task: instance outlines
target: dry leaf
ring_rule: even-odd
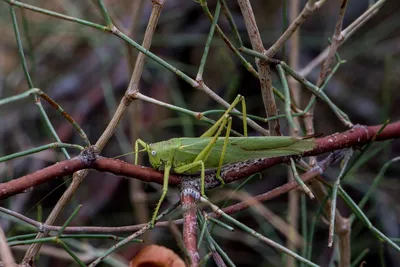
[[[171,250],[165,247],[156,245],[151,245],[143,248],[135,257],[130,263],[130,267],[171,267],[185,267],[185,264],[181,258]]]

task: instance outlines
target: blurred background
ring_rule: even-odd
[[[16,8],[25,55],[34,86],[41,89],[65,109],[80,125],[88,135],[90,142],[95,143],[105,129],[128,85],[137,52],[115,36],[87,27],[27,10]],[[341,66],[326,88],[327,95],[357,124],[372,125],[399,120],[400,86],[400,4],[397,0],[387,1],[378,13],[339,48],[340,57],[347,62]],[[58,220],[59,224],[65,221],[79,203],[84,205],[72,225],[114,226],[131,225],[148,221],[160,195],[161,186],[143,183],[110,174],[91,171],[71,203]],[[196,1],[178,0],[166,0],[153,41],[151,51],[190,76],[195,78],[211,24]],[[184,136],[198,136],[210,126],[183,114],[138,100],[133,102],[128,113],[121,122],[116,133],[102,152],[102,156],[113,157],[133,150],[133,142],[139,137],[149,143]],[[246,97],[248,113],[265,117],[259,83],[239,62],[216,34],[212,43],[203,79],[212,90],[230,103],[238,93]],[[6,155],[49,143],[54,141],[40,115],[32,97],[0,107],[0,156]],[[203,111],[223,108],[205,94],[193,88],[178,77],[148,58],[139,88],[144,95],[195,111]],[[22,70],[8,5],[2,0],[0,7],[0,98],[13,96],[29,89]],[[364,210],[376,227],[390,237],[400,237],[400,203],[398,199],[400,164],[393,164],[385,173],[385,178]],[[279,253],[239,230],[231,233],[222,228],[214,227],[213,236],[237,266],[280,266],[284,260]],[[300,68],[304,67],[324,49],[333,33],[338,13],[339,1],[327,1],[322,8],[313,14],[300,29]],[[15,196],[0,202],[2,206],[36,219],[40,209],[44,220],[69,183],[69,176],[42,185],[29,192]],[[344,187],[355,201],[359,201],[385,162],[399,155],[400,141],[375,144],[371,149],[374,156],[347,179]],[[130,37],[140,44],[152,9],[151,1],[110,1],[104,1],[117,28],[130,31]],[[364,259],[370,266],[378,266],[383,256],[387,266],[399,266],[400,256],[377,240],[360,222],[356,220],[352,233],[352,259],[368,248],[369,252]],[[283,32],[285,23],[283,6],[287,1],[252,0],[252,5],[265,47],[270,47]],[[58,150],[46,151],[0,164],[1,182],[30,173],[64,159],[64,155]],[[100,12],[94,1],[33,0],[30,4],[104,25]],[[287,177],[287,167],[277,166],[262,174],[263,179],[255,178],[242,189],[253,196],[285,183]],[[315,131],[325,135],[346,129],[325,104],[317,101],[315,116]],[[46,102],[41,101],[61,140],[66,143],[84,144],[72,126]],[[333,250],[327,248],[328,226],[320,220],[317,225],[312,261],[324,266],[329,266]],[[237,214],[236,218],[280,243],[285,239],[271,227],[259,213],[248,210]],[[176,236],[167,228],[155,228],[143,237],[147,243],[163,244],[181,254]],[[344,22],[344,28],[361,15],[373,1],[349,1]],[[251,47],[241,13],[236,1],[227,1],[246,47]],[[265,203],[277,215],[285,218],[287,211],[287,195]],[[0,219],[1,226],[9,236],[23,233],[27,230],[7,217]],[[73,266],[72,261],[43,256],[36,266]],[[131,244],[118,251],[129,261],[137,252],[141,245]],[[179,200],[179,190],[171,189],[162,209]],[[219,24],[230,39],[235,40],[227,21],[221,13]],[[114,241],[91,241],[95,248],[109,248]],[[310,224],[318,204],[310,201],[307,205]],[[320,71],[319,66],[306,77],[315,84]],[[279,52],[275,58],[286,59],[291,47],[287,45],[284,52]],[[335,177],[340,170],[338,165],[330,169],[326,176]],[[345,217],[350,214],[344,203],[339,202],[339,208]],[[311,94],[302,89],[302,103],[307,103]],[[287,122],[281,119],[282,134],[289,134]],[[274,71],[274,86],[281,90],[279,79]],[[208,5],[213,13],[216,2],[209,0]],[[284,111],[282,102],[277,101],[280,113]],[[18,249],[17,255],[24,256],[24,249]],[[242,130],[238,119],[235,126],[238,131]],[[133,156],[125,156],[124,160],[132,162]],[[147,158],[143,157],[142,164],[148,166]],[[255,66],[253,57],[245,57]],[[239,184],[229,184],[228,188],[234,188]],[[207,266],[214,266],[211,259]],[[179,218],[178,213],[170,218]],[[209,193],[210,197],[218,190]]]

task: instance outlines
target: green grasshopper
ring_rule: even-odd
[[[151,144],[146,143],[139,138],[135,144],[135,163],[137,165],[139,145],[141,145],[148,154],[150,163],[155,170],[164,170],[164,176],[162,194],[153,214],[151,222],[153,226],[160,207],[167,193],[169,175],[171,171],[178,174],[193,174],[200,171],[201,181],[201,195],[205,197],[205,171],[209,169],[217,169],[216,177],[224,186],[224,182],[220,175],[221,169],[223,165],[254,159],[294,155],[298,155],[315,147],[315,143],[312,139],[304,140],[299,138],[282,136],[247,137],[247,132],[246,115],[244,98],[238,95],[232,104],[215,124],[201,136],[197,138],[176,138]],[[232,120],[229,114],[240,101],[242,102],[242,108],[244,132],[245,137],[229,137],[231,128]],[[225,128],[226,126],[226,133],[225,137],[219,137]]]

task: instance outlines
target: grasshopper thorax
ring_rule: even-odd
[[[159,170],[163,170],[164,168],[167,164],[171,165],[172,164],[176,149],[178,149],[181,143],[179,139],[178,138],[174,138],[169,140],[155,143],[151,144],[148,145],[147,150],[149,157],[150,164],[151,164],[154,169]]]

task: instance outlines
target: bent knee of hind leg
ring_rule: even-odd
[[[225,185],[225,182],[223,178],[218,174],[217,173],[216,178],[219,180],[220,184],[219,186],[222,187]]]

